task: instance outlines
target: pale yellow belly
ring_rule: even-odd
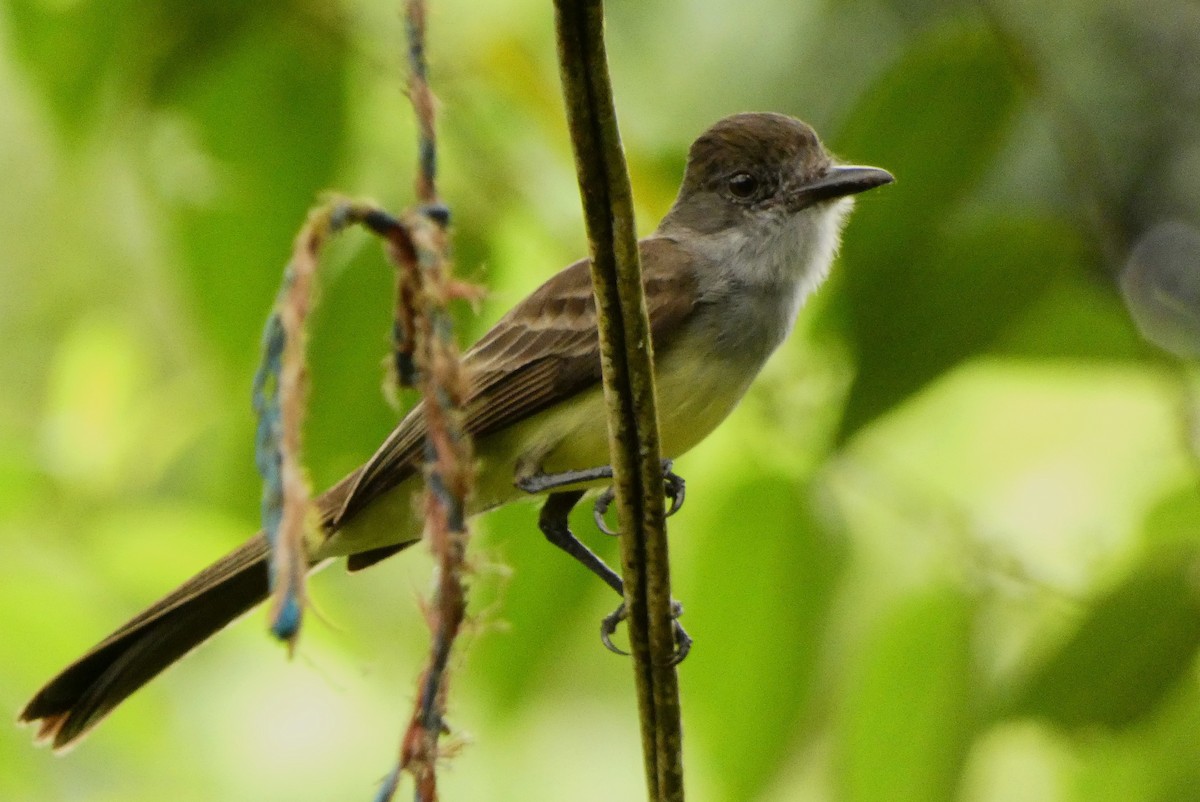
[[[512,483],[518,477],[592,468],[610,463],[607,418],[601,389],[596,387],[476,445],[481,461],[477,508],[489,509],[521,496]],[[725,419],[743,395],[749,381],[725,365],[700,359],[688,350],[676,349],[659,363],[656,382],[661,452],[664,458],[676,459],[699,443]]]
[[[468,513],[473,514],[530,497],[513,484],[520,477],[599,467],[609,463],[608,432],[602,391],[597,387],[498,433],[475,442],[479,471]],[[736,406],[754,374],[741,376],[727,364],[701,358],[687,348],[677,348],[661,361],[657,370],[657,393],[662,456],[673,459],[682,455],[710,434]],[[420,492],[420,477],[414,477],[389,492],[345,524],[323,547],[321,557],[342,555],[419,538],[422,525],[414,503]],[[607,486],[607,480],[589,484],[594,487]]]

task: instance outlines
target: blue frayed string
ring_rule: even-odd
[[[430,140],[423,137],[419,143],[419,151],[420,167],[422,174],[428,182],[431,187],[434,183],[436,172],[436,162],[437,154],[435,144]]]
[[[265,325],[262,340],[263,356],[253,382],[253,406],[257,414],[255,445],[255,462],[263,482],[260,510],[262,525],[270,547],[269,570],[269,584],[273,593],[278,584],[279,531],[282,519],[284,493],[282,475],[282,418],[279,387],[286,336],[278,309],[269,316]],[[271,625],[271,632],[280,639],[289,640],[298,632],[302,616],[302,608],[294,588],[290,588]],[[285,274],[284,291],[290,282],[290,274]]]
[[[294,592],[289,592],[282,605],[277,612],[270,628],[273,635],[280,640],[291,641],[298,634],[302,620],[303,608]]]
[[[374,802],[388,802],[393,799],[398,786],[400,775],[400,769],[397,765],[384,779],[378,792],[374,798]]]
[[[420,209],[420,213],[432,221],[441,228],[445,228],[449,225],[451,218],[451,211],[447,206],[441,203],[424,204]]]
[[[281,438],[282,418],[279,397],[279,382],[286,339],[280,315],[273,311],[265,326],[262,340],[263,356],[253,384],[253,403],[257,416],[255,447],[256,466],[264,482],[261,504],[261,521],[272,549],[276,548],[283,503]]]
[[[411,388],[416,386],[419,376],[414,356],[408,345],[408,332],[399,318],[393,320],[393,363],[397,382],[401,388]]]

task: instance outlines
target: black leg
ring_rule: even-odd
[[[518,479],[514,482],[517,488],[529,494],[538,494],[580,483],[612,478],[613,474],[611,466],[601,466],[594,468],[568,471],[552,474],[539,474]]]
[[[606,466],[572,470],[549,474],[540,473],[517,479],[514,483],[517,488],[529,494],[540,494],[583,483],[614,478],[611,466]],[[664,493],[672,502],[667,514],[672,516],[682,506],[684,499],[685,481],[672,471],[673,461],[665,458],[662,462],[662,473],[664,480]],[[606,499],[605,508],[613,499],[611,488],[601,497]]]
[[[603,581],[624,599],[624,584],[620,576],[604,563],[602,559],[574,536],[569,527],[569,513],[585,493],[584,489],[550,493],[542,508],[539,517],[539,527],[549,542],[561,549]],[[623,600],[621,605],[601,622],[601,640],[609,650],[619,654],[628,654],[611,643],[611,636],[627,614]],[[692,640],[676,619],[674,626],[677,648],[671,660],[672,665],[677,664],[686,657],[692,644]],[[674,603],[672,613],[676,617],[682,613],[681,605]],[[572,484],[580,480],[576,478],[562,484]],[[550,478],[565,476],[557,474]],[[584,472],[574,472],[576,476]]]
[[[607,584],[619,595],[624,596],[624,588],[622,578],[604,563],[602,559],[576,538],[569,528],[568,516],[571,510],[583,496],[586,491],[580,490],[552,493],[543,506],[539,518],[539,527],[550,543],[564,551]]]

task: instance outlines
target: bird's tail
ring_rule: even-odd
[[[264,599],[268,594],[267,544],[261,533],[233,552],[220,559],[125,624],[47,683],[20,713],[20,722],[39,722],[38,740],[50,742],[56,750],[68,746],[88,731],[121,702],[177,660]]]

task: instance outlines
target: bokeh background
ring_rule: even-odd
[[[644,233],[671,203],[689,141],[717,118],[741,110],[778,110],[809,120],[844,159],[890,168],[898,183],[861,198],[834,276],[729,423],[677,466],[690,483],[687,506],[671,523],[675,589],[697,647],[681,669],[689,789],[694,800],[1003,801],[1200,800],[1200,523],[1197,353],[1200,349],[1200,8],[1189,0],[710,0],[610,1],[608,33],[616,93]],[[138,0],[5,0],[0,20],[0,710],[14,714],[40,683],[117,624],[257,529],[249,391],[261,328],[295,231],[320,193],[335,188],[400,208],[410,202],[414,136],[403,88],[402,27],[394,0],[187,3]],[[414,552],[352,577],[335,567],[314,580],[318,608],[291,663],[254,612],[136,696],[65,758],[31,747],[29,731],[0,725],[0,798],[7,800],[367,800],[392,763],[427,641],[418,607],[431,582],[429,559]],[[531,506],[478,521],[473,627],[457,660],[450,720],[462,748],[441,775],[445,800],[630,800],[644,797],[630,666],[599,647],[596,624],[615,599],[541,539]],[[557,79],[549,2],[433,0],[430,41],[434,85],[442,100],[443,193],[455,213],[458,270],[490,288],[479,315],[459,315],[465,341],[585,247]],[[355,232],[331,249],[312,347],[314,392],[306,443],[316,484],[331,482],[367,456],[396,419],[380,395],[392,278],[374,241]],[[611,558],[616,548],[581,516],[577,531]]]

